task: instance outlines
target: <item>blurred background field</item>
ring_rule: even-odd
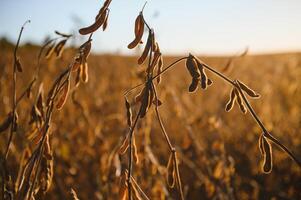
[[[273,148],[274,162],[273,171],[267,175],[262,173],[261,168],[262,158],[258,147],[259,129],[249,114],[243,115],[236,107],[228,114],[224,110],[231,87],[212,76],[214,83],[207,91],[200,90],[192,94],[188,93],[189,79],[184,63],[180,63],[163,77],[162,83],[158,88],[160,98],[163,102],[160,111],[170,137],[179,152],[180,168],[186,199],[301,199],[301,169],[278,148]],[[63,110],[55,113],[51,127],[51,143],[54,150],[54,174],[51,189],[46,195],[46,199],[70,199],[70,187],[76,191],[80,199],[118,199],[120,169],[126,165],[126,157],[121,157],[116,153],[116,149],[125,135],[127,130],[123,93],[128,89],[143,81],[143,69],[136,64],[136,56],[94,55],[89,56],[89,83],[81,85],[67,102]],[[262,95],[261,99],[251,102],[255,110],[271,132],[293,151],[297,157],[301,159],[301,53],[285,53],[266,55],[249,55],[234,60],[233,64],[226,74],[234,79],[238,77]],[[166,186],[165,169],[169,155],[157,122],[151,110],[144,121],[138,124],[136,135],[136,142],[139,150],[140,164],[134,166],[134,176],[146,193],[153,199],[177,199],[176,192]],[[2,40],[0,50],[0,122],[11,111],[11,74],[13,58],[13,46]],[[30,130],[28,113],[35,98],[22,101],[18,108],[20,125],[14,141],[9,159],[9,168],[15,177],[18,170],[18,164],[23,150],[29,143],[27,136]],[[43,81],[45,91],[48,91],[55,78],[69,63],[75,53],[74,49],[68,48],[61,59],[43,60],[41,75],[38,81]],[[17,93],[19,94],[32,78],[39,46],[25,45],[18,50],[25,71],[18,75]],[[230,57],[200,57],[207,63],[221,71]],[[2,153],[7,141],[8,133],[0,133],[0,149]],[[165,67],[177,57],[169,56],[164,58]],[[136,90],[132,97],[140,91]]]

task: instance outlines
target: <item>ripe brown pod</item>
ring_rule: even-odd
[[[72,68],[72,72],[76,72],[79,68],[81,65],[81,57],[76,57],[71,65],[72,65],[71,68]]]
[[[163,64],[163,56],[161,55],[158,62],[157,73],[158,74],[160,74],[162,72]],[[161,81],[161,75],[158,75],[157,80],[158,85]]]
[[[127,177],[127,173],[125,172],[121,175],[120,179],[119,194],[119,199],[124,200],[128,200],[127,181],[126,183]]]
[[[52,55],[54,51],[55,45],[54,41],[49,47],[46,52],[45,57],[47,59],[49,59]]]
[[[124,140],[123,141],[123,142],[120,147],[118,151],[119,154],[122,155],[126,152],[129,146],[129,133]]]
[[[175,173],[176,175],[175,168],[173,154],[171,154],[168,161],[167,168],[167,183],[170,188],[173,188],[175,184],[176,180],[175,182]]]
[[[152,40],[153,32],[151,31],[149,31],[149,33],[146,45],[145,46],[144,50],[142,54],[138,60],[138,64],[140,65],[143,64],[143,63],[147,57],[148,54],[151,48],[152,44]]]
[[[146,92],[146,88],[145,86],[135,98],[135,103],[141,102],[142,99],[144,95],[145,90]]]
[[[59,100],[58,101],[56,107],[58,110],[62,109],[62,108],[65,103],[67,99],[68,94],[70,89],[70,80],[69,77],[67,81],[64,85],[60,92]]]
[[[139,14],[136,19],[135,22],[135,38],[128,46],[129,49],[132,49],[136,47],[140,42],[143,36],[144,30],[144,22],[142,14]]]
[[[189,92],[191,92],[191,93],[196,91],[197,87],[198,89],[198,84],[200,80],[197,78],[193,78],[191,83],[189,87]]]
[[[140,118],[143,118],[145,116],[148,109],[149,103],[150,93],[150,89],[146,88],[146,89],[141,100],[141,107]]]
[[[200,77],[200,72],[197,66],[197,63],[193,56],[190,53],[189,56],[186,60],[186,67],[188,70],[191,76],[191,77],[196,79]]]
[[[81,67],[81,80],[85,83],[89,82],[88,81],[88,66],[87,62],[84,62]]]
[[[8,129],[12,121],[13,117],[13,116],[12,112],[8,114],[6,119],[0,124],[0,133]]]
[[[263,148],[264,152],[264,156],[263,167],[262,165],[264,173],[268,173],[267,174],[271,172],[272,170],[272,148],[268,140],[263,136],[262,143]]]
[[[127,123],[130,128],[132,125],[132,113],[130,104],[127,99],[126,97],[125,100],[125,104],[127,112]]]
[[[59,43],[58,42],[56,46],[55,44],[54,51],[56,53],[56,57],[60,57],[62,55],[64,48],[65,45],[67,41],[67,39],[63,39],[65,40],[61,40]]]
[[[107,27],[108,23],[109,12],[107,12],[106,15],[105,20],[102,27],[103,29],[103,31],[105,31]]]
[[[263,141],[263,136],[262,134],[259,138],[259,142],[258,140],[259,145],[259,149],[261,154],[264,155],[265,150],[264,152]]]
[[[140,163],[139,162],[138,151],[136,144],[135,137],[133,134],[133,149],[134,153],[133,151],[133,157],[136,164]]]
[[[87,27],[80,29],[79,32],[81,35],[86,35],[96,31],[99,28],[104,24],[107,14],[108,10],[106,9],[104,9],[100,15],[95,21],[93,24]]]
[[[245,114],[247,113],[247,110],[242,100],[241,94],[239,92],[236,88],[234,90],[236,98],[236,101],[242,113]]]
[[[236,97],[235,92],[233,87],[230,93],[230,98],[227,104],[226,103],[225,111],[228,112],[233,108]]]
[[[257,93],[242,82],[241,82],[237,80],[238,83],[240,88],[250,96],[250,97],[255,98],[260,98],[260,94]]]
[[[21,63],[19,58],[17,58],[16,61],[16,68],[18,72],[22,72],[23,71]]]
[[[202,89],[207,89],[207,85],[208,79],[206,73],[205,75],[205,71],[204,68],[202,64],[199,64],[198,67],[200,71],[201,75],[201,85]]]
[[[213,81],[212,80],[208,78],[207,81],[207,86],[211,86],[213,83]]]

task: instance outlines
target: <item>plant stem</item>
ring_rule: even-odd
[[[183,60],[187,59],[189,57],[183,57],[175,61],[165,68],[158,74],[152,77],[152,80],[156,79],[156,78],[164,73],[175,65]]]
[[[158,106],[158,98],[156,89],[153,83],[152,82],[152,87],[154,91],[156,103],[155,108],[156,115],[162,131],[164,137],[169,147],[170,151],[173,151],[175,149],[172,145],[167,133],[164,126],[161,118],[159,113]]]
[[[10,133],[8,142],[5,153],[5,159],[7,159],[9,152],[10,147],[13,137],[13,133],[15,132],[16,126],[16,108],[17,104],[16,93],[16,83],[17,75],[16,71],[17,67],[17,52],[21,38],[22,34],[26,24],[31,22],[28,19],[23,25],[21,28],[16,45],[14,49],[14,61],[12,77],[13,83],[12,93],[13,95],[12,104],[12,108],[13,116],[11,125],[10,129]]]
[[[248,100],[244,94],[244,93],[238,83],[236,81],[235,86],[237,88],[243,99],[245,104],[246,104],[249,111],[250,111],[251,115],[253,118],[261,128],[264,136],[272,141],[276,144],[285,152],[297,163],[299,167],[301,167],[301,163],[293,154],[290,150],[277,139],[267,131],[263,124],[255,112]]]
[[[130,126],[129,145],[129,155],[128,171],[129,171],[127,179],[128,187],[128,192],[129,200],[132,200],[132,196],[131,189],[132,185],[131,184],[131,180],[133,164],[132,162],[133,158],[132,152],[133,146],[133,136],[134,130],[136,126],[140,116],[142,108],[142,106],[140,106],[139,111],[132,126],[131,128]]]
[[[173,155],[174,160],[173,161],[175,165],[176,169],[176,176],[179,192],[180,192],[181,200],[184,200],[184,196],[183,194],[181,181],[180,176],[177,159],[176,158],[176,152],[175,147],[173,147],[171,143],[167,133],[164,126],[158,110],[158,101],[157,92],[154,84],[151,82],[152,87],[155,95],[156,104],[155,108],[156,114],[158,120],[163,134],[171,152]]]

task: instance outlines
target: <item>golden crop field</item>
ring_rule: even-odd
[[[100,28],[105,30],[108,24],[109,7],[112,0],[106,0],[92,25],[79,30],[80,34],[90,36],[79,46],[66,46],[72,35],[55,32],[56,38],[48,40],[39,46],[31,44],[11,44],[3,38],[0,43],[0,199],[21,200],[45,199],[54,200],[64,199],[129,200],[176,200],[219,199],[223,200],[260,199],[301,199],[301,53],[289,53],[257,55],[249,55],[248,50],[232,57],[206,57],[199,55],[166,56],[161,52],[155,36],[156,30],[151,29],[143,15],[143,9],[137,16],[134,29],[135,37],[127,48],[132,49],[139,45],[142,49],[135,57],[107,54],[96,54],[89,52],[93,46],[93,33]],[[19,35],[20,40],[25,23]]]
[[[158,85],[158,92],[162,104],[159,109],[167,131],[177,150],[183,190],[186,199],[300,199],[300,168],[279,148],[273,148],[273,171],[269,174],[264,174],[261,169],[262,159],[258,145],[260,130],[249,114],[243,115],[236,106],[228,114],[224,109],[231,87],[208,74],[213,79],[213,85],[206,90],[199,90],[194,93],[188,93],[189,75],[186,71],[184,63],[180,63],[162,78],[162,86]],[[53,173],[50,187],[44,199],[72,199],[69,192],[72,187],[80,199],[118,199],[120,186],[119,177],[127,165],[127,158],[116,153],[128,129],[123,94],[126,90],[142,81],[143,66],[138,66],[135,57],[126,57],[107,55],[91,55],[89,59],[89,82],[80,86],[71,94],[62,110],[53,113],[49,138],[53,152]],[[301,65],[301,54],[290,54],[247,56],[233,60],[232,66],[226,74],[231,77],[238,77],[262,95],[261,99],[251,102],[255,110],[270,131],[293,151],[297,158],[301,157],[300,117],[301,101],[300,85]],[[134,176],[140,186],[151,199],[178,199],[177,192],[167,186],[165,176],[169,153],[153,110],[149,110],[147,116],[138,123],[135,135],[139,158],[139,163],[133,167]],[[7,165],[12,177],[17,179],[20,162],[25,151],[27,158],[37,144],[29,135],[33,125],[29,125],[31,108],[36,100],[38,85],[33,90],[32,98],[22,100],[18,106],[18,129],[15,135]],[[11,110],[11,78],[13,59],[11,47],[1,47],[1,122]],[[56,78],[66,67],[75,50],[67,50],[59,60],[53,58],[42,62],[38,83],[43,83],[45,95]],[[22,59],[23,72],[18,74],[17,89],[19,95],[31,80],[35,68],[32,60],[36,59],[39,48],[28,46],[19,48],[19,54]],[[223,58],[205,57],[204,61],[219,70],[223,69],[229,59]],[[8,131],[1,133],[1,151],[3,154],[8,138]],[[171,63],[176,57],[164,58],[164,63]],[[131,100],[135,95],[129,95]]]

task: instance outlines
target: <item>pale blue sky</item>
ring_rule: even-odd
[[[163,53],[185,53],[189,52],[205,54],[232,54],[240,51],[249,45],[251,53],[260,53],[290,51],[301,51],[301,0],[176,0],[149,0],[145,9],[145,18],[154,29]],[[90,25],[103,2],[99,0],[0,0],[0,36],[4,35],[15,41],[20,27],[26,19],[30,19],[32,23],[27,26],[23,36],[23,40],[31,40],[35,42],[41,42],[46,35],[53,34],[53,30],[58,30],[62,32],[68,32],[76,30],[77,26],[74,19],[78,18],[83,25]],[[126,49],[127,45],[133,38],[134,21],[145,1],[141,0],[113,0],[109,20],[109,26],[106,32],[98,31],[94,36],[94,51],[114,53],[118,51],[125,54],[129,54],[133,51]]]

